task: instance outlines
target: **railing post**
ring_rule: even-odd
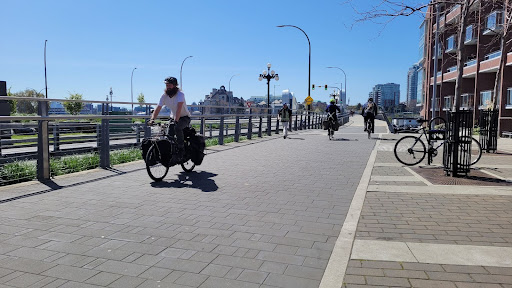
[[[261,139],[262,135],[262,118],[260,115],[259,120],[259,126],[258,137],[260,137]]]
[[[276,130],[275,134],[279,134],[279,119],[276,118],[276,129],[275,132]]]
[[[237,142],[239,142],[240,134],[240,127],[239,116],[236,116],[235,131],[234,141]]]
[[[212,137],[212,131],[213,133],[212,129],[213,131],[212,124],[213,123],[210,123],[209,136],[211,139]]]
[[[99,149],[100,163],[100,167],[105,169],[110,167],[110,157],[109,150],[110,152],[109,139],[109,119],[102,119],[101,122],[102,122],[101,127],[101,134],[100,132],[101,138],[100,142],[101,141]],[[108,114],[109,105],[105,103],[102,104],[103,115],[108,115],[109,113]]]
[[[295,114],[294,129],[294,131],[297,131],[297,123],[298,119],[297,121],[298,116],[299,115]],[[291,125],[291,123],[289,124]],[[289,127],[291,128],[291,126]]]
[[[200,134],[203,136],[205,136],[205,121],[204,117],[201,117],[200,128]]]
[[[54,152],[59,151],[60,149],[60,131],[58,123],[54,123],[53,130],[53,136]]]
[[[219,136],[218,141],[219,145],[223,145],[224,143],[224,116],[221,116],[220,120],[219,131]]]
[[[300,121],[299,130],[303,130],[303,126],[302,128],[303,125],[303,121],[302,123],[303,119],[301,118],[303,118],[301,114],[300,119]]]
[[[97,147],[98,151],[99,151],[101,143],[101,124],[96,124],[96,133]]]
[[[250,139],[248,140],[252,139],[252,116],[249,116],[248,125],[248,130],[247,139]]]
[[[48,120],[38,120],[38,135],[37,168],[37,176],[38,180],[42,181],[50,179],[50,162],[49,145],[49,141]],[[41,118],[48,117],[48,103],[45,101],[38,101],[38,113]]]
[[[140,142],[140,127],[137,123],[135,127],[136,131],[136,143],[139,144]]]

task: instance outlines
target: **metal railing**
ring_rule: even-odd
[[[129,148],[138,148],[143,138],[151,137],[151,127],[145,126],[145,120],[149,119],[150,106],[157,106],[157,103],[135,103],[133,104],[146,106],[146,115],[112,115],[109,107],[113,104],[131,104],[131,102],[121,102],[35,98],[27,97],[11,97],[1,96],[0,100],[12,100],[37,102],[38,115],[24,116],[0,116],[0,186],[34,179],[45,180],[65,172],[75,172],[73,165],[83,165],[93,168],[107,168],[111,166],[110,151]],[[243,137],[249,139],[265,135],[279,134],[282,128],[276,114],[267,114],[267,107],[237,107],[188,105],[190,110],[194,110],[191,123],[197,132],[208,138],[218,138],[218,144],[222,145],[228,140],[238,142]],[[100,114],[75,115],[49,114],[49,101],[100,103]],[[317,113],[295,108],[289,123],[291,130],[320,129],[326,113]],[[202,114],[213,109],[226,109],[233,114]],[[343,125],[348,122],[348,114],[340,116],[340,121]],[[74,161],[60,161],[59,167],[55,165],[55,159],[67,159],[72,157]],[[161,115],[158,120],[166,120],[169,116]]]

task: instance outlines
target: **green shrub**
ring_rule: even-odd
[[[137,148],[131,148],[129,149],[112,151],[110,154],[110,159],[111,165],[115,165],[129,162],[136,161],[142,159],[142,153],[141,149]]]
[[[36,161],[17,161],[11,163],[5,164],[0,171],[2,179],[9,183],[15,183],[33,180],[36,178]]]

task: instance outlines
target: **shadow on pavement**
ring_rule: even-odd
[[[298,140],[306,140],[303,138],[299,138],[291,137],[287,137],[287,139]]]
[[[193,171],[188,173],[183,171],[178,175],[178,179],[171,182],[161,181],[163,182],[152,182],[151,186],[155,188],[192,188],[199,189],[204,192],[213,192],[218,190],[218,187],[214,180],[210,179],[218,175],[216,174],[204,171],[198,172]]]
[[[334,138],[330,141],[359,141],[358,139],[354,139],[340,138]]]

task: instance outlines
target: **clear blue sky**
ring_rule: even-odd
[[[28,88],[39,90],[44,89],[44,43],[47,39],[48,98],[66,98],[70,92],[83,94],[84,99],[103,100],[112,86],[115,101],[130,101],[130,80],[132,69],[137,66],[133,78],[134,102],[139,93],[143,92],[148,102],[157,102],[164,88],[163,79],[168,76],[179,77],[181,63],[185,57],[192,55],[183,66],[183,87],[188,104],[203,99],[212,89],[227,86],[232,75],[239,74],[231,80],[231,89],[236,97],[264,96],[267,90],[266,81],[258,81],[258,77],[269,61],[280,77],[280,82],[271,81],[271,92],[280,95],[282,89],[291,89],[300,103],[308,94],[308,47],[306,37],[296,28],[275,28],[283,24],[296,25],[305,30],[311,40],[312,52],[311,83],[319,85],[339,86],[344,74],[336,69],[326,69],[325,66],[339,66],[347,73],[347,96],[352,104],[366,100],[368,93],[375,84],[393,82],[401,85],[401,102],[406,99],[406,81],[408,68],[419,60],[419,28],[423,15],[399,18],[385,26],[371,22],[355,23],[357,15],[344,1],[251,1],[229,0],[145,1],[65,0],[1,0],[2,23],[0,46],[0,80],[6,81],[13,93]],[[328,101],[330,91],[316,88],[311,94],[315,100]],[[377,0],[355,0],[358,6],[381,2]]]

